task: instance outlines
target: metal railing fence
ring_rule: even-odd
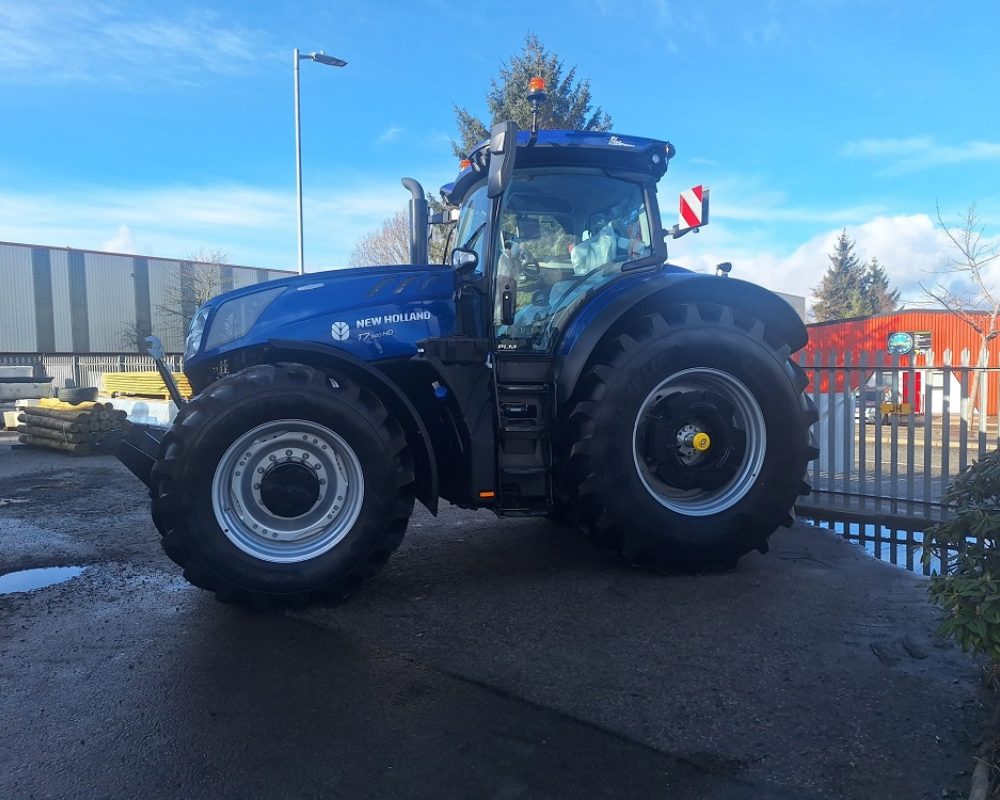
[[[143,355],[118,353],[66,354],[17,353],[0,353],[0,365],[29,365],[34,367],[36,376],[54,378],[53,383],[57,388],[70,385],[83,386],[101,386],[101,374],[111,372],[135,372],[152,371],[156,369],[152,358]],[[180,372],[183,367],[183,356],[178,353],[165,354],[164,362],[171,371]]]
[[[1000,445],[1000,367],[972,363],[969,351],[943,353],[939,361],[931,351],[918,358],[880,353],[817,352],[796,358],[811,380],[807,389],[820,414],[814,430],[821,453],[808,470],[813,492],[796,505],[799,515],[834,525],[844,537],[857,542],[877,556],[921,572],[919,553],[922,530],[945,515],[944,495],[950,481],[972,463]]]

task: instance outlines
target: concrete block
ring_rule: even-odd
[[[159,427],[170,427],[179,409],[169,400],[159,400],[153,399],[116,397],[112,399],[101,398],[101,402],[109,402],[118,410],[126,410],[128,420],[135,424],[144,424]]]
[[[5,402],[14,401],[27,398],[35,398],[50,397],[53,391],[51,381],[51,379],[45,382],[34,382],[26,383],[22,382],[14,383],[6,383],[0,382],[0,402]]]
[[[30,365],[0,365],[0,380],[7,378],[30,378],[34,376],[34,368]]]

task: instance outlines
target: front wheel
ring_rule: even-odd
[[[809,430],[817,415],[804,390],[807,382],[803,371],[788,359],[788,346],[768,335],[762,320],[716,304],[679,304],[635,321],[635,325],[604,343],[575,392],[561,435],[560,493],[576,524],[633,562],[659,567],[697,568],[730,566],[751,549],[765,550],[768,536],[779,526],[791,523],[790,511],[798,495],[809,490],[803,479],[809,461],[818,455]]]
[[[320,599],[340,599],[363,579],[375,574],[401,542],[414,502],[414,476],[408,447],[401,427],[374,393],[342,376],[330,376],[299,363],[254,366],[218,381],[184,407],[161,444],[161,456],[152,471],[153,516],[168,556],[184,568],[185,576],[195,585],[214,591],[219,599],[258,606],[301,605]]]

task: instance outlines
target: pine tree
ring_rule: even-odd
[[[589,80],[583,79],[577,82],[575,66],[564,73],[564,63],[556,54],[548,51],[536,35],[528,33],[522,52],[500,67],[499,77],[492,79],[486,98],[492,122],[511,119],[524,129],[531,126],[531,108],[526,98],[530,77],[540,76],[545,79],[547,99],[539,109],[539,127],[544,128],[560,128],[601,131],[610,129],[611,117],[599,107],[593,108]],[[351,265],[405,263],[408,259],[408,219],[404,211],[382,222],[380,227],[363,235],[357,242],[350,258]],[[452,142],[455,155],[462,156],[488,137],[488,125],[466,109],[454,106],[461,143]],[[430,263],[443,263],[447,257],[445,245],[448,226],[433,226],[429,251]],[[430,198],[434,210],[440,210],[434,199]]]
[[[501,65],[499,77],[493,79],[486,98],[491,123],[511,119],[523,129],[530,127],[532,115],[527,97],[529,80],[536,75],[545,78],[547,99],[540,107],[538,122],[540,128],[559,128],[602,131],[611,130],[611,117],[599,107],[593,107],[589,79],[576,80],[576,67],[572,67],[564,74],[564,64],[557,54],[548,51],[536,35],[530,32],[526,37],[522,52]],[[467,154],[474,146],[487,138],[489,125],[464,108],[455,105],[456,120],[462,141],[453,144],[456,155]]]
[[[862,292],[865,269],[854,252],[854,242],[849,239],[845,228],[838,238],[833,251],[829,256],[830,265],[823,277],[820,287],[814,290],[818,299],[813,310],[818,322],[864,315],[866,313],[862,301]]]
[[[861,298],[864,314],[877,314],[896,310],[899,305],[899,290],[890,288],[889,279],[883,267],[875,256],[866,266],[862,281]]]

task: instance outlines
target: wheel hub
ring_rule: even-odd
[[[216,469],[212,490],[213,508],[223,533],[240,549],[255,557],[272,562],[294,562],[316,557],[336,545],[349,531],[359,515],[364,493],[364,484],[360,462],[345,440],[325,426],[302,420],[277,420],[257,427],[239,437],[227,450]]]
[[[651,406],[646,462],[654,473],[667,484],[678,488],[710,490],[717,488],[733,477],[746,442],[746,436],[733,419],[735,410],[733,404],[720,394],[704,391],[689,391],[666,394]]]
[[[635,461],[641,479],[647,489],[661,504],[681,513],[700,515],[716,513],[730,506],[749,490],[762,465],[766,440],[762,413],[751,391],[735,377],[719,370],[699,368],[682,371],[666,379],[647,396],[637,415],[634,436]]]
[[[279,517],[292,518],[305,514],[314,506],[323,493],[325,486],[320,484],[314,470],[303,463],[289,460],[278,464],[265,472],[260,482],[254,484],[254,492],[264,507]]]

